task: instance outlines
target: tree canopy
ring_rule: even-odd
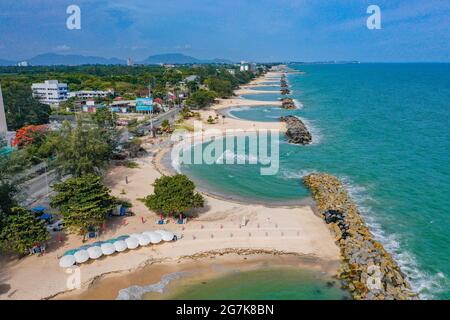
[[[79,118],[76,127],[73,128],[68,122],[63,123],[60,130],[54,133],[49,139],[49,143],[54,146],[54,150],[56,158],[55,161],[61,173],[66,174],[71,174],[77,176],[89,173],[98,173],[100,169],[104,167],[112,155],[115,145],[114,131],[100,128],[93,126]]]
[[[30,248],[34,247],[35,245],[47,241],[50,237],[48,231],[46,230],[44,221],[40,221],[30,212],[24,208],[14,207],[12,209],[12,213],[4,218],[0,231],[0,244],[2,248],[23,254],[28,253]]]
[[[110,211],[114,209],[117,204],[117,199],[110,195],[110,190],[102,184],[101,178],[93,174],[87,174],[82,176],[70,178],[64,182],[58,183],[53,186],[56,193],[51,200],[51,206],[59,209],[64,218],[65,227],[74,232],[85,234],[92,227],[98,227],[102,225]]]
[[[190,107],[195,109],[199,109],[207,107],[212,103],[213,103],[216,97],[216,93],[215,92],[203,89],[199,89],[199,90],[193,93],[189,99],[187,99],[186,104]]]
[[[5,107],[6,118],[9,130],[16,130],[26,125],[34,125],[45,124],[49,122],[49,115],[51,114],[51,110],[50,106],[41,103],[32,97],[31,87],[25,83],[15,81],[2,84],[2,89]]]
[[[154,188],[154,194],[150,195],[145,198],[145,203],[148,208],[156,212],[165,216],[176,216],[181,213],[185,213],[194,208],[204,207],[204,199],[202,195],[195,191],[195,185],[186,175],[178,174],[173,176],[163,176],[155,180],[153,184]]]

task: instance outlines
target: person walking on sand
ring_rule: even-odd
[[[145,220],[143,216],[141,216],[142,225],[143,224],[145,223]]]
[[[125,179],[126,184],[128,184],[128,176],[126,176]]]

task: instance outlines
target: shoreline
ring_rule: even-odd
[[[150,262],[176,261],[182,257],[233,248],[233,250],[268,250],[310,256],[320,259],[321,263],[330,262],[333,266],[331,272],[336,274],[339,257],[339,250],[326,226],[311,205],[282,206],[270,207],[262,204],[238,203],[205,194],[205,207],[191,212],[195,217],[185,225],[167,224],[163,228],[184,236],[179,241],[144,247],[128,252],[113,255],[80,265],[82,275],[80,292],[89,288],[105,275],[120,274],[133,274]],[[132,203],[135,216],[129,217],[119,217],[107,220],[107,229],[94,241],[105,240],[123,234],[129,234],[162,228],[152,222],[158,219],[139,199],[153,192],[152,182],[161,176],[156,164],[161,150],[168,147],[162,139],[146,137],[143,145],[149,153],[145,157],[135,159],[138,164],[137,168],[114,166],[109,169],[104,178],[105,183],[111,190],[111,194]],[[64,242],[49,244],[47,253],[41,257],[33,256],[18,260],[8,261],[3,269],[10,291],[0,292],[0,299],[47,299],[68,291],[66,285],[68,274],[58,266],[58,259],[66,251],[84,244],[78,236],[69,234]],[[220,129],[246,128],[251,130],[264,129],[275,129],[284,131],[284,123],[262,123],[228,119],[223,123],[210,126]],[[281,102],[256,101],[232,98],[219,101],[208,110],[201,110],[202,119],[206,119],[222,108],[243,105],[281,105]],[[243,217],[249,222],[244,227],[240,227]],[[261,77],[251,82],[256,83],[263,81],[265,77]],[[127,176],[128,183],[124,182]]]
[[[81,290],[58,293],[48,299],[79,300],[117,299],[122,291],[122,299],[128,295],[128,300],[133,299],[141,300],[146,293],[162,293],[168,286],[176,284],[181,278],[201,276],[205,279],[213,279],[225,275],[221,272],[210,272],[214,269],[246,271],[255,270],[262,267],[275,268],[297,268],[317,272],[338,282],[334,272],[337,267],[338,261],[326,261],[313,256],[268,249],[241,249],[230,248],[226,249],[201,252],[188,256],[184,256],[170,260],[149,260],[133,269],[103,274],[94,279]],[[165,283],[158,291],[135,290],[160,283],[164,278],[174,274],[180,274],[180,277],[173,277],[173,283]],[[132,286],[123,287],[124,283],[133,284]],[[137,295],[135,291],[141,291]]]

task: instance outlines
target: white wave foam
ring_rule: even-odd
[[[318,172],[317,171],[313,169],[308,169],[296,170],[281,168],[280,171],[281,178],[285,180],[296,179],[301,179],[309,174],[314,173]]]
[[[136,286],[138,285],[133,286],[120,290],[115,300],[141,300],[144,294],[152,292],[163,293],[168,284],[173,280],[179,279],[184,276],[192,274],[188,272],[177,272],[175,273],[167,274],[162,277],[160,282],[151,285],[145,286]]]
[[[251,155],[247,155],[237,154],[232,151],[227,149],[216,159],[216,164],[233,163],[240,163],[244,162],[249,163],[257,163],[259,159],[255,156]]]
[[[296,99],[293,99],[294,104],[296,105],[297,109],[302,109],[304,107],[303,103],[302,103]]]
[[[382,228],[373,211],[371,205],[375,200],[369,196],[365,187],[353,183],[350,178],[343,176],[337,177],[341,180],[351,198],[358,206],[359,210],[371,232],[376,240],[383,244],[386,250],[391,254],[402,270],[407,276],[410,283],[414,291],[418,293],[422,299],[433,299],[434,295],[444,290],[444,283],[448,282],[443,273],[439,272],[433,275],[427,273],[421,270],[417,261],[412,253],[402,248],[400,235],[393,234],[387,235]]]
[[[303,122],[308,129],[311,134],[312,138],[312,141],[310,145],[316,145],[322,142],[323,137],[320,129],[316,126],[315,127],[314,122],[316,121],[308,120],[302,117],[296,116],[299,119]]]

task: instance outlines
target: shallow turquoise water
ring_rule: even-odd
[[[298,114],[298,110],[289,110],[271,106],[256,106],[258,107],[237,108],[233,109],[228,112],[230,116],[243,119],[252,119],[257,121],[270,122],[278,121],[280,117],[290,115],[294,115]]]
[[[279,101],[280,97],[281,99],[281,94],[277,93],[258,93],[254,94],[247,94],[241,95],[242,98],[247,99],[253,100],[268,101]]]
[[[264,269],[255,271],[239,272],[233,273],[219,278],[213,279],[193,285],[187,285],[183,287],[177,287],[177,293],[168,297],[170,299],[177,299],[184,300],[187,298],[195,300],[262,300],[333,300],[348,299],[348,295],[340,289],[338,283],[322,276],[316,272],[305,270],[279,269]]]
[[[252,87],[251,89],[256,90],[275,91],[280,91],[280,86],[254,86],[256,87]]]
[[[280,170],[275,176],[260,176],[259,165],[195,165],[182,167],[183,171],[212,190],[235,196],[261,201],[284,202],[309,196],[309,192],[302,185],[300,180],[303,175],[315,171],[325,171],[336,175],[344,180],[375,235],[395,257],[409,277],[414,288],[420,292],[423,298],[450,299],[450,225],[449,221],[450,183],[450,64],[362,64],[358,65],[311,65],[299,67],[306,75],[289,75],[289,81],[293,91],[292,97],[303,103],[304,108],[294,112],[306,122],[313,134],[314,144],[307,146],[295,146],[282,141],[280,145]],[[271,112],[263,112],[254,108],[234,114],[248,120],[268,121]],[[262,100],[278,95],[252,95],[245,98]]]

